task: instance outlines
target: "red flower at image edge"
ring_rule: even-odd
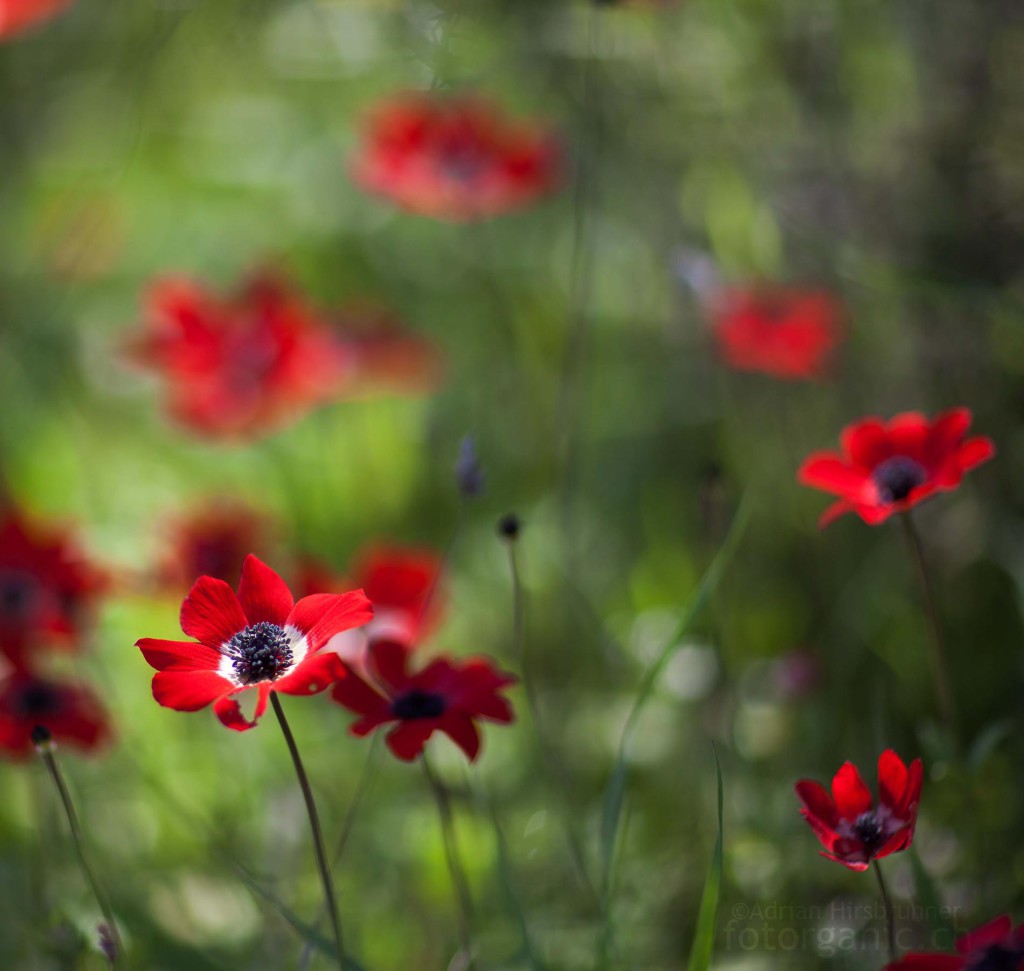
[[[280,281],[266,274],[257,276],[236,295],[224,301],[210,294],[201,285],[186,279],[168,279],[156,284],[148,294],[144,334],[134,342],[133,357],[162,373],[168,387],[170,413],[185,426],[211,436],[248,434],[299,416],[305,410],[334,396],[352,366],[351,355],[334,338],[318,316]]]
[[[0,40],[19,34],[31,27],[50,19],[71,5],[74,0],[0,0]]]
[[[225,726],[242,732],[254,727],[265,710],[271,691],[304,696],[319,693],[346,673],[338,655],[320,650],[334,634],[369,621],[373,609],[361,590],[340,594],[314,594],[295,602],[285,582],[271,569],[251,554],[244,562],[237,596],[226,582],[210,577],[199,577],[180,609],[182,631],[200,643],[142,638],[137,643],[148,663],[158,671],[152,682],[153,697],[162,705],[181,711],[196,711],[213,703],[215,714]],[[235,697],[251,688],[258,690],[253,720],[246,720]]]
[[[34,754],[33,729],[41,725],[49,730],[55,741],[70,744],[84,751],[92,751],[109,739],[110,729],[106,713],[92,692],[83,687],[38,677],[23,671],[16,671],[0,682],[0,751],[16,759],[27,758]]]
[[[335,701],[361,716],[349,729],[355,735],[363,737],[381,725],[397,723],[386,737],[387,746],[400,760],[411,761],[417,757],[435,730],[443,731],[462,749],[471,761],[477,757],[480,747],[480,736],[476,723],[479,718],[509,724],[514,718],[510,703],[498,692],[517,681],[516,677],[500,671],[484,658],[463,660],[436,658],[418,673],[410,674],[407,669],[411,648],[392,641],[380,640],[372,643],[368,650],[372,685],[347,665],[347,676],[336,683],[331,694]]]
[[[724,292],[712,300],[713,333],[722,357],[732,367],[738,370],[759,372],[783,379],[812,379],[826,377],[835,347],[842,340],[841,309],[837,300],[828,293],[784,287],[762,287]]]
[[[867,869],[871,861],[905,849],[912,843],[923,777],[922,761],[916,758],[908,768],[893,750],[885,750],[878,760],[878,806],[874,806],[871,794],[853,763],[847,761],[834,776],[831,796],[819,782],[800,780],[795,787],[803,806],[801,812],[825,848],[821,854],[858,872]]]
[[[958,939],[956,943],[957,955],[914,953],[906,955],[898,961],[886,966],[886,971],[1024,971],[1024,924],[1013,929],[1011,917],[1004,915]]]
[[[798,478],[801,483],[839,496],[841,500],[824,511],[819,524],[823,527],[842,514],[854,511],[866,524],[877,525],[893,514],[906,511],[936,493],[956,489],[964,474],[995,455],[994,443],[986,437],[965,438],[973,416],[967,408],[957,408],[942,413],[930,422],[922,413],[910,412],[897,415],[888,422],[876,417],[866,418],[845,428],[841,434],[842,453],[818,452],[808,457],[799,469]]]
[[[76,647],[96,598],[106,584],[104,576],[81,559],[66,536],[55,530],[45,531],[28,522],[19,512],[8,509],[0,519],[0,651],[18,668],[30,663],[29,653],[40,647]]]
[[[496,106],[472,96],[441,96],[413,92],[388,100],[374,111],[364,129],[361,148],[352,162],[353,179],[365,189],[390,198],[409,211],[436,218],[463,221],[487,218],[526,205],[555,187],[560,179],[560,161],[556,141],[548,131],[535,124],[509,122]]]

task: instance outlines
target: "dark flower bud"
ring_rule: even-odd
[[[31,740],[36,747],[41,750],[49,747],[52,741],[52,735],[49,729],[42,725],[36,725],[31,732]]]
[[[504,538],[513,541],[518,538],[521,527],[521,522],[515,514],[511,513],[502,517],[498,523],[498,533]]]
[[[455,466],[455,475],[458,488],[462,498],[474,498],[485,492],[486,478],[476,450],[474,436],[467,435],[461,440],[458,459]]]
[[[101,952],[113,966],[119,957],[117,941],[109,925],[104,922],[97,924],[98,940],[98,945]]]

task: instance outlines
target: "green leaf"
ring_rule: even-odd
[[[707,971],[712,955],[714,945],[724,859],[723,842],[723,813],[724,795],[721,768],[717,753],[714,751],[717,780],[718,810],[718,834],[709,870],[703,890],[697,922],[696,932],[687,971]]]

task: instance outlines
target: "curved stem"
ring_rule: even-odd
[[[305,803],[312,833],[316,860],[324,895],[326,908],[331,921],[337,953],[339,971],[345,971],[346,966],[341,923],[338,911],[330,869],[328,864],[318,815],[313,795],[298,749],[276,692],[270,691],[271,703],[281,728],[293,762]]]
[[[897,952],[894,915],[891,902],[879,863],[875,859],[871,864],[876,876],[883,903],[887,928],[887,937],[889,958],[890,962],[895,962],[897,958]]]
[[[934,593],[920,537],[910,513],[906,512],[901,517],[905,534],[917,571],[929,629],[930,656],[935,686],[936,699],[941,717],[951,733],[955,731],[956,714],[943,639],[941,633]]]
[[[91,867],[85,854],[83,837],[77,814],[69,791],[53,753],[54,749],[52,742],[46,741],[36,746],[56,787],[66,815],[73,843],[82,872],[99,906],[105,921],[111,950],[107,954],[111,967],[117,968],[119,958],[123,953],[123,946],[111,906]]]

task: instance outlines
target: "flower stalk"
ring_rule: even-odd
[[[896,940],[894,914],[890,898],[880,865],[877,859],[872,862],[872,867],[875,872],[882,900],[886,923],[888,952],[890,962],[895,962],[898,956]]]

